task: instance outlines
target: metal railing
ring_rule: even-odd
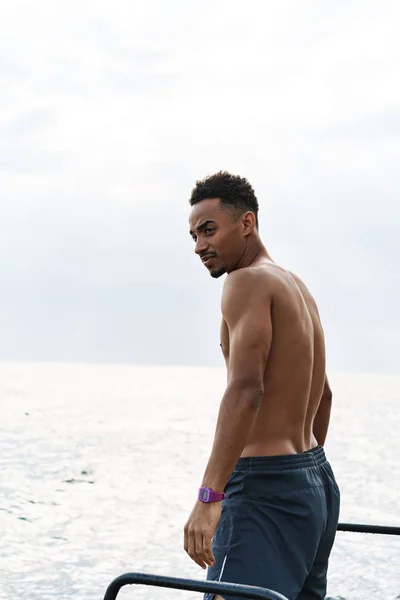
[[[396,535],[400,535],[400,527],[392,526],[369,525],[365,524],[339,523],[337,529],[339,531],[351,532],[364,533],[375,534]]]
[[[288,600],[283,596],[275,591],[259,587],[237,584],[221,582],[194,580],[157,575],[140,573],[126,573],[113,580],[108,587],[103,600],[116,600],[118,594],[121,588],[126,585],[138,584],[152,586],[207,593],[244,598],[255,600]],[[400,535],[400,527],[346,523],[339,523],[337,529],[339,531],[373,534]]]
[[[125,585],[138,584],[168,588],[206,593],[223,594],[227,596],[232,595],[236,597],[246,598],[254,600],[288,600],[287,598],[278,593],[268,589],[259,587],[238,584],[209,581],[203,581],[149,574],[139,573],[128,573],[120,576],[113,580],[108,587],[103,600],[115,600],[120,589]]]

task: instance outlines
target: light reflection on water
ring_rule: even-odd
[[[185,554],[182,547],[182,528],[192,507],[211,445],[218,406],[225,382],[225,372],[219,369],[73,365],[3,364],[0,368],[1,427],[0,526],[0,600],[101,599],[109,582],[124,571],[140,571],[202,579],[205,575]],[[399,425],[400,376],[347,375],[331,377],[335,394],[332,424],[327,451],[342,491],[342,521],[400,525]],[[332,598],[393,600],[400,595],[400,538],[352,534],[339,531],[331,560],[329,594]],[[160,598],[199,598],[198,594],[135,586],[124,588],[119,595],[120,600]]]

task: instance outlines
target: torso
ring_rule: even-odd
[[[255,425],[249,435],[242,456],[259,456],[289,454],[306,451],[318,444],[312,432],[313,422],[322,394],[325,377],[325,351],[324,336],[316,304],[303,282],[295,275],[288,272],[269,260],[255,267],[265,270],[265,281],[272,293],[272,326],[273,330],[272,343],[264,378],[264,394]],[[229,382],[229,332],[226,323],[222,319],[221,330],[221,348],[225,359]]]

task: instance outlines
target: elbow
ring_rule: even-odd
[[[328,388],[324,390],[323,396],[323,400],[329,403],[332,403],[333,393],[332,395],[332,390],[329,388]]]
[[[330,403],[332,402],[332,398],[333,396],[332,391],[329,384],[327,379],[325,379],[325,382],[322,395],[322,399]]]
[[[254,410],[258,410],[261,404],[264,393],[264,387],[263,382],[256,379],[237,379],[229,381],[228,390],[237,401],[242,405],[244,405],[250,409]]]

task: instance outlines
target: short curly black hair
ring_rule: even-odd
[[[244,178],[233,175],[226,171],[220,171],[217,173],[207,177],[201,181],[197,181],[193,189],[189,201],[191,207],[205,199],[219,198],[222,206],[228,210],[235,220],[242,214],[247,211],[253,212],[256,218],[256,225],[258,229],[258,215],[259,205],[253,189],[250,183]]]

